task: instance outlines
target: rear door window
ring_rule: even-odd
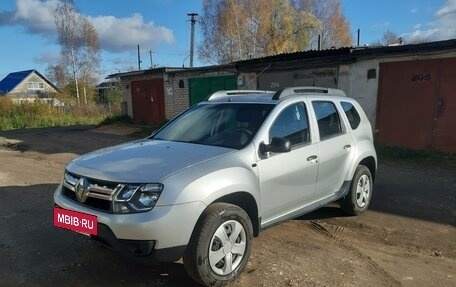
[[[343,133],[339,113],[338,113],[334,103],[329,101],[314,101],[312,103],[318,123],[318,126],[321,139],[327,138],[335,135]]]

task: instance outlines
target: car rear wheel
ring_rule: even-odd
[[[251,222],[248,216],[244,210],[232,204],[220,203],[216,203],[209,206],[202,215],[195,229],[183,259],[185,268],[192,279],[205,286],[220,286],[234,280],[244,269],[248,261],[251,250],[251,241],[253,237],[253,230]]]
[[[367,210],[369,204],[372,196],[373,187],[373,183],[371,174],[369,168],[363,165],[359,165],[356,170],[351,184],[349,192],[343,199],[341,205],[342,209],[349,215],[358,215]]]

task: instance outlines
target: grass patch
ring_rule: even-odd
[[[399,161],[416,162],[414,163],[423,162],[433,165],[436,165],[456,169],[456,154],[453,154],[436,151],[414,150],[407,148],[394,146],[394,147],[387,146],[385,145],[377,144],[376,149],[379,160]]]
[[[125,124],[133,124],[133,122],[131,118],[129,116],[125,115],[111,115],[113,116],[109,116],[103,120],[100,124],[101,125],[116,124],[120,123]]]
[[[82,105],[78,106],[74,105],[67,105],[63,107],[54,107],[48,104],[37,101],[31,102],[14,103],[9,97],[0,97],[0,130],[4,131],[11,130],[29,128],[40,128],[60,126],[85,125],[96,125],[111,121],[115,121],[119,119],[118,112],[101,105]]]

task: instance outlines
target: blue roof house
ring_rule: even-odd
[[[26,99],[32,100],[38,98],[52,98],[58,91],[57,87],[54,85],[45,77],[36,70],[27,70],[25,71],[14,72],[7,75],[4,79],[0,81],[0,96],[11,96],[15,98]]]

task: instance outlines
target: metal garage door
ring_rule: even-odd
[[[133,121],[137,124],[151,124],[149,125],[159,124],[165,121],[164,100],[163,78],[157,78],[157,79],[134,81],[131,84],[132,101],[133,111]]]
[[[377,140],[381,143],[392,146],[401,146],[416,149],[436,149],[449,152],[456,152],[456,97],[455,93],[456,87],[456,59],[437,59],[435,60],[426,60],[408,61],[380,64],[380,73],[379,92],[377,102]]]
[[[438,92],[436,102],[436,113],[435,134],[435,147],[438,149],[449,152],[456,153],[456,58],[446,59],[439,61]]]
[[[200,78],[189,78],[189,87],[190,105],[193,105],[206,99],[211,93],[221,90],[230,90],[237,89],[236,79],[234,75],[229,75],[225,76],[204,77]]]

